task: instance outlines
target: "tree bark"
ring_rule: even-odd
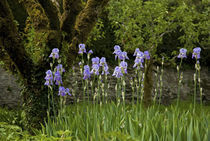
[[[14,22],[14,19],[8,4],[6,0],[1,0],[0,3],[0,39],[1,43],[9,57],[16,67],[16,68],[22,77],[23,78],[25,78],[30,75],[31,71],[27,70],[30,68],[33,68],[33,63],[29,56],[27,52],[25,51],[24,46],[20,37],[16,26]]]
[[[53,4],[51,0],[38,0],[39,2],[42,6],[49,20],[50,28],[53,30],[60,30],[60,23],[58,15],[58,10],[54,4]]]
[[[63,13],[61,19],[61,30],[65,32],[66,34],[65,41],[66,39],[69,43],[71,41],[73,34],[74,27],[76,19],[77,16],[82,9],[83,7],[81,1],[82,0],[64,0],[63,3],[64,12]]]
[[[26,18],[27,20],[28,15],[26,11],[26,10],[22,4],[17,1],[19,0],[7,0],[10,8],[14,17],[14,18],[18,23],[18,30],[22,32],[23,32],[26,25],[25,24]]]
[[[144,74],[145,74],[144,81],[144,91],[143,102],[146,107],[150,106],[152,101],[152,94],[153,82],[152,78],[153,74],[152,71],[153,73],[153,60],[151,57],[151,59],[146,61],[146,66],[145,66],[146,68]]]
[[[22,2],[30,18],[30,20],[33,25],[33,26],[36,30],[45,29],[49,29],[49,23],[50,23],[48,18],[43,8],[40,3],[36,0],[24,0],[26,1]]]
[[[85,7],[80,13],[77,17],[75,23],[73,34],[69,48],[67,54],[67,62],[69,67],[71,65],[70,62],[75,59],[76,56],[78,51],[77,46],[78,48],[78,44],[83,43],[85,43],[88,37],[88,35],[94,26],[98,17],[98,16],[102,10],[107,4],[109,0],[100,0],[102,1],[94,0],[88,0],[88,1]]]

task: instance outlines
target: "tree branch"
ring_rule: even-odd
[[[72,31],[73,31],[76,19],[77,16],[82,9],[83,6],[82,5],[81,0],[63,0],[63,5],[64,11],[62,15],[61,22],[61,30],[67,33],[66,38],[66,40],[70,42],[72,38]]]
[[[22,2],[25,8],[26,9],[34,28],[37,30],[42,29],[49,29],[49,20],[43,8],[37,0],[25,0]]]
[[[67,61],[69,64],[67,65],[71,65],[72,61],[73,60],[74,60],[77,54],[78,50],[76,47],[77,47],[79,43],[83,43],[87,41],[88,35],[94,26],[98,17],[100,13],[107,4],[110,1],[108,0],[88,0],[88,1],[85,7],[76,18],[76,21],[72,35],[73,35],[73,37],[71,41],[71,43],[68,50]]]
[[[30,58],[25,50],[20,37],[18,33],[16,25],[15,25],[13,16],[8,4],[6,0],[1,0],[0,3],[0,38],[1,44],[6,52],[9,56],[11,60],[12,63],[13,61],[16,68],[20,73],[23,78],[27,78],[27,76],[30,76],[30,72],[29,70],[33,68],[33,64]]]
[[[51,0],[38,0],[41,5],[43,8],[49,20],[51,29],[55,30],[59,30],[60,28],[60,23],[58,15],[58,10]]]
[[[26,25],[25,24],[26,20],[28,16],[27,12],[24,6],[22,5],[24,4],[19,3],[18,0],[7,0],[8,3],[14,17],[14,18],[18,23],[18,27],[19,31],[23,32]]]

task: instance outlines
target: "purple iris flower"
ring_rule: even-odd
[[[51,53],[49,57],[52,57],[54,59],[58,59],[59,57],[59,49],[58,48],[54,48]]]
[[[92,58],[92,64],[99,64],[100,58],[98,57],[94,57],[96,58]]]
[[[91,73],[90,75],[90,69],[88,65],[85,65],[84,68],[84,72],[83,73],[84,77],[83,78],[84,80],[90,78]]]
[[[109,74],[108,70],[109,68],[107,64],[103,66],[103,69],[101,74],[104,75],[102,74],[107,74],[105,75]]]
[[[99,75],[99,65],[97,64],[93,64],[92,67],[91,74]]]
[[[144,62],[145,54],[143,52],[139,51],[138,53],[137,51],[135,62],[134,60],[135,63],[133,67],[133,68],[137,67],[138,70],[141,66],[142,69],[143,67],[142,63]]]
[[[116,66],[114,72],[112,76],[114,76],[118,78],[121,78],[119,77],[123,76],[122,69],[118,66]]]
[[[86,53],[85,44],[79,44],[79,52],[77,53],[81,54]]]
[[[123,61],[121,61],[120,66],[120,67],[122,71],[122,72],[127,74],[127,66],[128,66],[127,62]]]
[[[187,58],[186,54],[187,50],[188,49],[182,48],[181,47],[180,52],[178,56],[178,58],[184,59],[182,58]]]
[[[66,89],[62,86],[59,87],[59,91],[58,95],[65,96],[66,94]]]
[[[62,86],[59,87],[59,91],[58,95],[65,96],[67,94],[71,96],[71,95],[68,88],[66,88],[66,89]]]
[[[65,73],[65,70],[62,65],[63,64],[58,64],[56,67],[56,71],[58,71],[62,74],[64,71]]]
[[[138,70],[140,67],[143,68],[143,65],[141,60],[140,59],[136,59],[135,62],[134,66],[132,67],[135,68],[137,67]]]
[[[130,60],[129,59],[127,55],[127,52],[124,51],[120,53],[118,57],[119,59],[124,61],[126,59]]]
[[[143,64],[144,60],[145,57],[143,52],[139,51],[136,56],[136,59],[140,60]]]
[[[69,88],[65,88],[67,89],[65,90],[66,94],[67,94],[71,96],[70,91],[69,93]]]
[[[121,50],[120,46],[119,45],[115,45],[114,48],[114,50]]]
[[[53,85],[53,74],[51,70],[48,70],[46,73],[45,79],[46,81],[44,85],[51,86],[49,85]]]
[[[106,58],[104,57],[103,56],[100,60],[100,66],[104,66],[106,63]]]
[[[62,78],[60,72],[58,71],[55,72],[54,80],[56,83],[55,82],[56,85],[63,84],[62,82]]]
[[[149,51],[144,51],[145,59],[149,60],[150,58],[150,56]]]
[[[103,68],[101,75],[102,73],[102,75],[105,74],[109,74],[108,69],[109,68],[107,64],[105,56],[104,58],[103,56],[100,60],[100,66],[104,67]]]
[[[113,54],[115,54],[115,60],[118,59],[116,58],[120,56],[122,52],[119,45],[115,45],[114,47],[114,51]]]
[[[93,52],[94,51],[90,50],[89,49],[88,54],[93,54]]]
[[[197,47],[193,49],[192,59],[193,58],[200,59],[200,55],[201,49],[200,47]]]
[[[140,49],[138,48],[137,47],[133,55],[134,56],[136,56],[139,51],[140,53]]]

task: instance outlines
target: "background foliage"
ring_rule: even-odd
[[[196,0],[146,0],[111,0],[106,10],[106,14],[102,14],[97,23],[89,38],[88,43],[89,47],[96,49],[100,46],[100,52],[108,56],[109,52],[112,52],[113,44],[118,44],[122,46],[125,50],[131,53],[136,49],[134,48],[139,48],[142,50],[150,50],[154,53],[161,55],[165,55],[165,57],[173,57],[177,55],[180,48],[185,48],[192,52],[192,48],[199,46],[204,50],[202,55],[203,59],[201,61],[206,64],[207,64],[210,57],[207,52],[210,52],[210,38],[209,33],[210,25],[210,21],[208,16],[210,12],[209,4],[208,0],[204,0],[200,1]],[[106,51],[103,51],[105,47]],[[112,51],[108,51],[108,49]]]

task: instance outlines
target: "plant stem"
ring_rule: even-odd
[[[179,66],[177,70],[178,72],[178,83],[177,96],[177,107],[179,105],[180,97],[180,90],[181,84],[180,75],[180,71],[182,63],[183,58],[181,58],[181,61]]]

